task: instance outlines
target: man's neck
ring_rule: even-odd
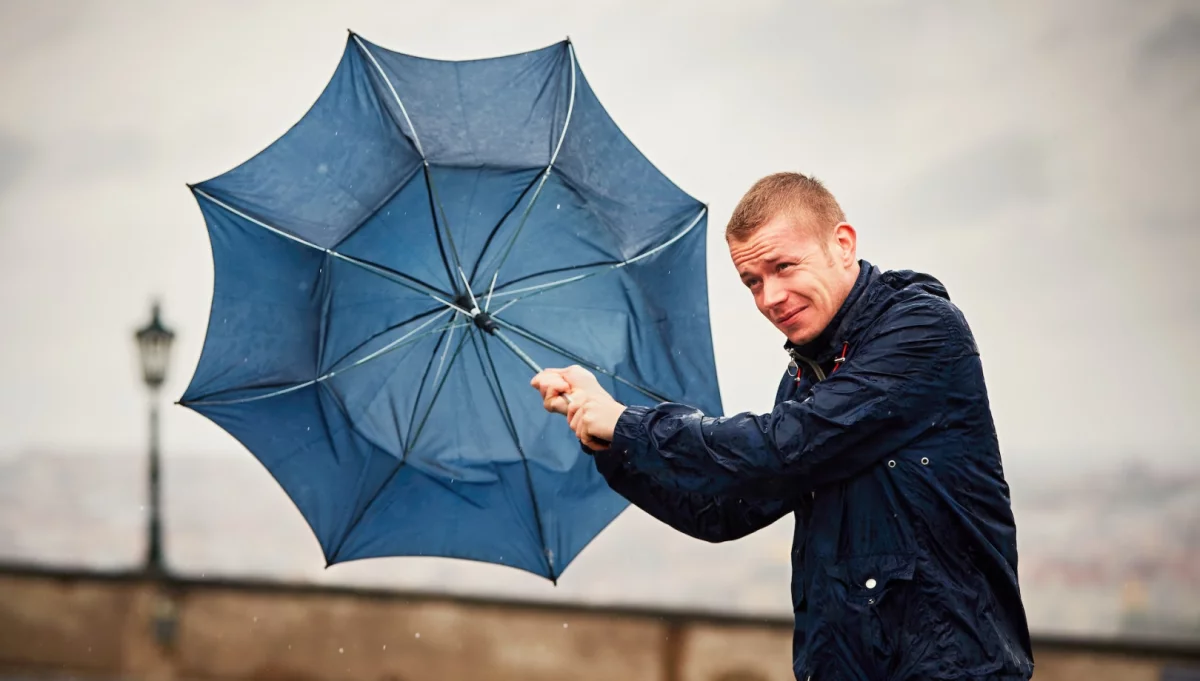
[[[862,277],[863,269],[861,261],[856,260],[852,266],[846,270],[847,277],[844,281],[845,285],[840,293],[840,300],[837,311],[824,330],[815,338],[807,343],[799,344],[787,343],[787,347],[796,350],[802,354],[813,359],[827,351],[834,340],[832,336],[842,324],[849,309],[857,298],[855,289]]]

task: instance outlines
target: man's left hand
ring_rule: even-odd
[[[564,392],[558,389],[564,381],[569,388],[570,402],[565,409],[568,423],[581,442],[590,449],[597,451],[605,450],[612,439],[617,422],[625,410],[625,406],[616,401],[599,383],[593,374],[580,366],[575,365],[562,369],[547,369],[535,376],[531,384],[541,390],[546,401],[546,408],[551,411],[558,411],[551,404],[556,393]]]

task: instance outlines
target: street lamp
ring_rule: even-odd
[[[150,510],[146,564],[147,571],[156,576],[163,574],[163,559],[159,479],[160,461],[159,434],[159,392],[166,377],[171,348],[175,335],[161,320],[159,302],[154,302],[150,322],[134,334],[138,346],[143,380],[151,393],[150,410],[149,485],[149,502]]]

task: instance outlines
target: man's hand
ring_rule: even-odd
[[[618,420],[625,408],[603,389],[592,373],[578,366],[574,365],[563,369],[546,369],[535,376],[530,383],[541,393],[547,412],[566,414],[570,426],[582,443],[589,448],[597,451],[607,449]]]

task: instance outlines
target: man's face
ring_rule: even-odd
[[[733,262],[743,282],[751,292],[759,311],[793,343],[804,344],[816,338],[831,321],[850,291],[857,276],[857,261],[855,257],[855,231],[846,223],[820,231],[826,234],[826,250],[815,230],[801,228],[788,216],[778,216],[765,224],[744,241],[730,241],[729,246]]]

